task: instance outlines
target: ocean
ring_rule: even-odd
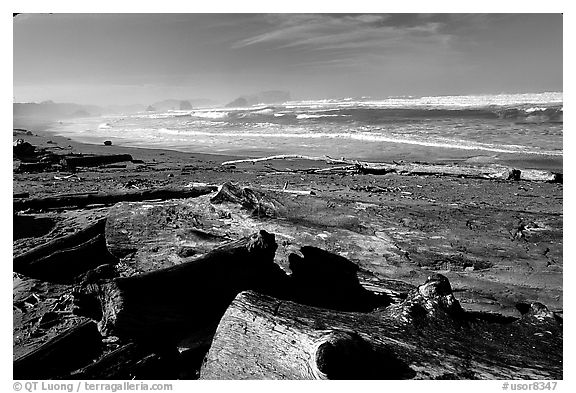
[[[112,140],[114,144],[134,147],[170,149],[179,151],[256,157],[275,154],[300,154],[375,161],[405,160],[410,161],[463,161],[488,163],[497,162],[521,162],[523,167],[545,167],[562,165],[563,143],[563,97],[561,92],[550,93],[420,97],[392,97],[376,100],[370,98],[291,101],[279,104],[237,108],[202,108],[161,112],[148,112],[62,120],[52,127],[51,131],[80,142],[101,144],[105,140]]]

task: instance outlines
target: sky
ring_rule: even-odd
[[[15,102],[38,102],[46,100],[87,104],[148,104],[167,98],[183,99],[206,98],[226,103],[241,95],[267,90],[288,90],[295,99],[337,98],[369,96],[375,98],[403,95],[445,95],[543,92],[563,90],[562,65],[562,31],[563,19],[561,14],[22,14],[13,18],[13,96]]]

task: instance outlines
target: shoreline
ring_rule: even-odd
[[[528,169],[545,170],[563,173],[563,156],[552,156],[528,154],[509,154],[505,153],[495,154],[480,150],[468,150],[444,147],[430,147],[417,145],[411,149],[410,144],[396,143],[400,148],[391,150],[384,160],[369,159],[365,162],[386,162],[401,161],[421,163],[430,163],[464,165],[489,165],[493,164],[512,167],[519,169]],[[110,151],[112,147],[119,152],[141,151],[140,155],[145,156],[162,153],[170,155],[188,155],[214,162],[220,162],[243,158],[260,158],[266,156],[286,153],[281,151],[266,153],[257,150],[253,152],[247,151],[224,153],[209,153],[194,151],[185,151],[174,148],[158,148],[143,146],[132,146],[112,145],[105,151]],[[61,138],[76,146],[81,151],[100,150],[101,145],[97,143],[79,142],[67,137],[58,135],[53,131],[47,129],[57,121],[41,120],[33,121],[29,119],[15,118],[13,128],[34,128],[34,132],[55,138]],[[358,158],[352,157],[344,157],[348,159],[353,160]],[[340,158],[336,153],[332,158]],[[83,148],[80,146],[93,146]]]

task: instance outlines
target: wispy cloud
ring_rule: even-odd
[[[261,33],[236,42],[232,47],[237,49],[260,45],[267,45],[271,47],[280,49],[291,48],[299,48],[309,50],[343,50],[396,49],[407,50],[431,45],[438,46],[446,45],[451,38],[449,34],[442,32],[443,23],[430,21],[425,18],[413,18],[418,23],[409,25],[404,24],[400,25],[394,23],[389,15],[368,14],[364,15],[319,15],[286,14],[270,16],[271,28]]]

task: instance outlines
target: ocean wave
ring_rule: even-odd
[[[111,127],[109,123],[102,123],[98,125],[98,129],[102,130],[103,129],[110,129]]]
[[[538,105],[542,104],[551,105],[562,105],[563,101],[563,92],[546,92],[544,93],[507,94],[448,96],[400,97],[391,97],[384,99],[333,99],[290,101],[286,103],[286,108],[293,109],[297,109],[308,108],[312,109],[331,108],[348,108],[352,107],[367,108],[376,108],[435,109],[452,109],[456,110],[464,108],[483,108],[493,106],[503,107],[530,104]]]
[[[259,115],[273,115],[274,112],[273,109],[269,108],[265,108],[265,109],[258,110],[249,112],[250,114]]]
[[[343,117],[348,115],[332,114],[299,114],[295,117],[298,119],[311,119],[318,118],[337,117]]]
[[[557,151],[537,150],[528,146],[516,145],[500,145],[457,140],[430,140],[428,137],[427,140],[402,138],[380,134],[359,132],[351,133],[338,133],[316,132],[312,133],[304,132],[284,132],[280,133],[260,132],[221,132],[172,130],[168,129],[160,129],[159,132],[173,135],[195,137],[209,137],[210,139],[229,138],[236,140],[246,138],[268,138],[291,139],[334,139],[349,140],[376,143],[395,143],[422,146],[426,147],[447,148],[463,150],[474,150],[501,153],[540,155],[555,156],[563,156],[562,151]]]
[[[221,119],[226,118],[229,114],[228,112],[216,111],[195,111],[190,113],[190,116],[199,118],[214,119]]]

